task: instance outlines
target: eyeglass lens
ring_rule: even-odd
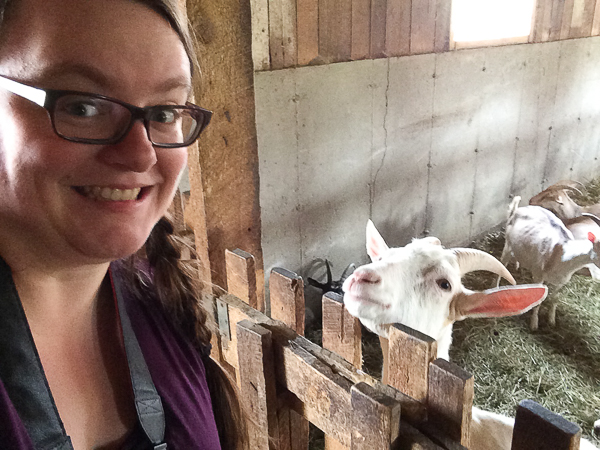
[[[111,100],[75,94],[61,96],[56,102],[53,113],[54,125],[58,133],[68,138],[98,140],[107,140],[118,139],[126,132],[130,125],[132,116],[130,110],[124,106]],[[197,130],[200,125],[189,108],[177,105],[171,106],[166,105],[149,108],[146,114],[148,134],[149,139],[155,144],[183,144],[193,139]]]

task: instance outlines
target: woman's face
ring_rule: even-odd
[[[142,247],[154,224],[167,210],[187,160],[187,149],[155,149],[148,140],[143,124],[137,121],[123,141],[114,145],[93,145],[68,142],[54,133],[46,110],[0,88],[0,255],[12,251],[29,252],[64,263],[94,263],[105,262],[129,255]],[[140,107],[159,104],[184,104],[190,92],[190,65],[184,48],[177,34],[163,18],[140,3],[126,0],[20,0],[4,29],[0,41],[0,74],[37,87],[91,92],[113,97]],[[134,200],[105,200],[99,198],[98,191],[113,195],[115,189],[141,191]]]

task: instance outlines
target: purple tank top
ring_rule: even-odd
[[[199,353],[173,326],[158,307],[149,307],[125,294],[125,304],[131,323],[150,373],[164,407],[166,424],[165,435],[168,450],[220,450],[220,446],[205,375],[205,368]],[[0,380],[0,447],[12,450],[34,450],[32,442],[8,394],[2,380]],[[127,440],[126,448],[138,448],[135,442],[139,442],[141,429],[137,426]],[[0,359],[4,352],[0,347]]]

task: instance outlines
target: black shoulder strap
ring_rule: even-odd
[[[72,443],[65,430],[47,382],[27,320],[13,280],[10,267],[0,257],[0,377],[34,445],[37,450],[73,450]],[[110,273],[117,302],[138,417],[140,424],[153,446],[154,450],[166,450],[168,446],[164,443],[165,419],[162,403],[152,380],[125,308],[119,279]]]
[[[51,394],[31,332],[8,265],[0,257],[0,377],[36,449],[67,450],[73,449],[70,439],[67,435]]]
[[[164,444],[165,425],[165,415],[160,397],[152,380],[141,350],[125,308],[121,285],[121,281],[115,271],[111,270],[110,273],[120,318],[126,352],[138,416],[141,426],[154,446],[154,450],[164,450],[168,447]]]

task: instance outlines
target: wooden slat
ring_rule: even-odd
[[[298,64],[297,31],[297,21],[296,0],[284,0],[282,6],[282,28],[283,44],[283,65],[285,68],[294,67]]]
[[[451,12],[452,0],[437,0],[437,10],[435,28],[435,35],[434,52],[444,52],[450,49],[451,19]]]
[[[271,311],[271,317],[284,323],[300,335],[304,335],[304,318],[305,314],[304,309],[304,287],[302,278],[294,273],[282,268],[274,268],[271,272],[269,283]]]
[[[271,332],[260,325],[248,320],[243,320],[237,324],[240,387],[241,399],[252,418],[248,423],[249,448],[276,449],[275,443],[279,441],[277,414],[277,402],[274,371]]]
[[[370,18],[371,22],[370,35],[370,58],[381,58],[386,57],[386,28],[387,0],[371,0],[371,14]]]
[[[324,62],[330,63],[335,62],[349,61],[351,56],[352,36],[351,38],[352,24],[352,0],[319,0],[319,53]]]
[[[517,409],[511,450],[578,450],[580,445],[581,429],[575,424],[550,411],[533,401],[529,400],[522,400]]]
[[[370,29],[371,25],[370,21],[371,13],[371,0],[352,0],[352,30],[351,37],[352,41],[351,56],[351,60],[358,60],[368,58],[370,53],[370,47],[371,33]]]
[[[389,328],[389,339],[387,380],[388,384],[418,401],[425,402],[427,398],[428,386],[428,375],[430,363],[437,358],[437,342],[432,338],[422,333],[400,324],[395,324]]]
[[[362,366],[361,329],[360,321],[349,313],[343,305],[343,297],[333,292],[327,292],[322,299],[322,340],[323,348],[326,348],[338,354],[360,370]]]
[[[351,449],[358,450],[391,449],[399,434],[400,420],[400,405],[387,396],[382,395],[366,383],[359,383],[351,387],[351,402],[353,413]]]
[[[386,35],[386,52],[387,56],[399,56],[408,55],[410,51],[411,25],[411,5],[413,0],[387,0]]]
[[[240,249],[236,249],[232,251],[226,249],[226,262],[227,284],[229,293],[238,297],[246,302],[252,307],[264,313],[264,301],[259,302],[257,297],[255,261],[252,255]]]
[[[458,366],[443,359],[436,359],[429,367],[428,416],[431,422],[452,439],[466,447],[470,447],[470,430],[474,388],[473,376]]]
[[[269,40],[270,52],[271,70],[275,70],[284,68],[284,49],[283,18],[283,3],[287,0],[269,0]]]
[[[592,36],[596,36],[600,35],[600,1],[597,0],[596,2],[592,27],[591,34]]]
[[[411,21],[410,54],[432,53],[434,49],[436,21],[436,6],[437,0],[412,0]]]
[[[575,0],[564,0],[563,8],[562,21],[561,26],[560,39],[568,39],[569,37],[571,26],[571,20],[572,20],[574,4]]]
[[[573,12],[571,20],[571,25],[569,33],[569,38],[578,38],[590,36],[591,32],[594,12],[595,0],[574,0]]]
[[[297,0],[297,38],[298,54],[297,61],[299,65],[304,66],[309,64],[319,56],[318,19],[318,0]]]
[[[269,0],[251,0],[252,18],[252,54],[255,71],[265,71],[270,69],[269,29]]]
[[[553,0],[546,0],[544,1],[537,1],[536,3],[535,18],[533,26],[532,41],[536,43],[545,42],[550,39],[550,35],[552,20],[552,14]]]
[[[292,394],[287,391],[278,396],[279,404],[278,416],[279,430],[279,435],[278,450],[307,450],[309,445],[309,423],[299,414],[294,410],[289,407],[298,402],[297,398]]]
[[[564,9],[564,0],[552,0],[552,15],[550,32],[549,39],[550,41],[554,41],[560,39],[561,27]]]

